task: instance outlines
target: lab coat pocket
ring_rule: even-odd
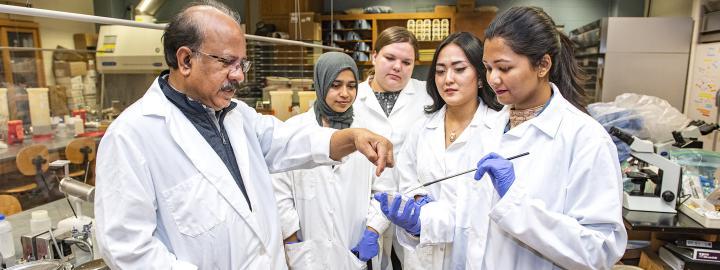
[[[222,200],[215,187],[205,180],[201,173],[191,177],[166,191],[162,192],[162,196],[169,208],[180,233],[188,236],[195,237],[208,231],[215,227],[222,221],[218,212],[226,207],[222,204]]]
[[[347,254],[348,260],[346,260],[350,262],[350,265],[348,269],[352,269],[359,270],[367,269],[367,262],[362,261],[357,258],[352,252],[348,251],[344,252]]]
[[[316,194],[316,190],[320,180],[317,174],[311,170],[304,170],[300,172],[300,178],[294,181],[295,185],[295,194],[296,198],[301,199],[310,200],[315,198]]]
[[[285,244],[286,259],[289,269],[294,270],[315,269],[319,269],[317,261],[313,252],[317,249],[314,241],[309,240],[301,242],[290,244]]]

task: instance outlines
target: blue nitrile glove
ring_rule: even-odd
[[[389,208],[388,207],[387,193],[383,192],[374,194],[374,198],[379,201],[383,213],[391,222],[407,231],[413,235],[418,236],[420,232],[421,225],[419,219],[420,212],[422,205],[413,199],[408,199],[401,214],[399,210],[402,199],[400,195],[396,196]]]
[[[423,196],[419,199],[416,199],[416,203],[422,206],[430,202],[434,201],[430,196],[426,195],[421,195]]]
[[[515,179],[513,164],[500,155],[491,152],[482,158],[477,164],[477,170],[473,179],[480,180],[485,173],[488,173],[494,186],[500,197],[503,197],[513,183]]]
[[[376,233],[368,229],[366,229],[361,240],[351,251],[354,254],[362,261],[367,261],[371,259],[376,256],[379,252],[379,246],[378,241],[379,235]]]

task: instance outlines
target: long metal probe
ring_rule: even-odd
[[[478,168],[474,168],[469,170],[461,172],[448,176],[428,182],[422,184],[405,192],[405,193],[409,193],[411,191],[434,184],[438,182],[444,181],[455,177],[461,175],[476,171],[477,169]],[[529,153],[530,152],[526,152],[521,154],[520,154],[509,157],[507,160],[513,160],[513,159],[528,155]]]

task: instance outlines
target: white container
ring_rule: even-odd
[[[48,214],[47,210],[38,210],[32,212],[31,215],[30,224],[31,234],[36,235],[34,234],[39,234],[50,230],[52,222]]]
[[[1,117],[7,121],[9,114],[8,104],[7,93],[8,89],[6,88],[0,88],[0,117]]]
[[[298,92],[299,100],[299,108],[301,113],[304,112],[308,111],[309,108],[312,107],[316,99],[316,92],[314,91],[300,91]]]
[[[12,231],[12,226],[9,221],[5,220],[5,216],[0,213],[0,253],[2,253],[3,260],[7,263],[14,261],[15,252]]]
[[[274,111],[274,115],[279,119],[283,121],[287,120],[291,115],[290,111],[292,103],[293,95],[293,91],[285,88],[287,90],[278,90],[269,92],[271,101],[271,107]]]
[[[31,123],[33,128],[34,135],[38,135],[51,134],[52,132],[50,117],[49,105],[48,88],[27,88],[28,98],[29,102]]]
[[[72,122],[73,120],[74,128],[74,134],[77,135],[84,133],[84,124],[82,118],[78,117],[80,116],[74,116]]]
[[[56,127],[56,134],[55,132],[56,137],[61,138],[66,138],[68,137],[67,128],[65,124],[63,123],[59,123]]]

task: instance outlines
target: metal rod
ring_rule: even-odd
[[[448,176],[438,179],[424,183],[418,186],[407,191],[406,193],[413,191],[422,187],[424,187],[443,181],[453,178],[457,176],[476,171],[477,169],[478,168],[474,168],[469,170],[461,172]],[[512,156],[506,159],[509,161],[529,154],[529,152],[524,153]]]
[[[0,13],[7,13],[21,15],[40,17],[59,19],[83,22],[104,24],[121,25],[153,29],[164,30],[165,26],[164,24],[158,24],[139,22],[122,19],[112,18],[90,15],[50,10],[41,9],[7,5],[0,4]]]
[[[74,49],[58,48],[48,48],[26,47],[16,47],[0,46],[0,50],[21,51],[48,51],[69,52],[89,53],[104,52],[111,52],[113,51],[108,51],[86,50],[78,50]]]
[[[151,29],[164,30],[166,25],[162,24],[147,23],[121,19],[74,13],[50,10],[24,7],[0,4],[0,13],[6,13],[20,15],[40,17],[67,20],[92,23],[115,25],[120,25]],[[274,38],[245,34],[246,39],[260,41],[289,45],[294,45],[306,47],[319,48],[332,51],[345,51],[341,48],[333,47],[299,41]]]

